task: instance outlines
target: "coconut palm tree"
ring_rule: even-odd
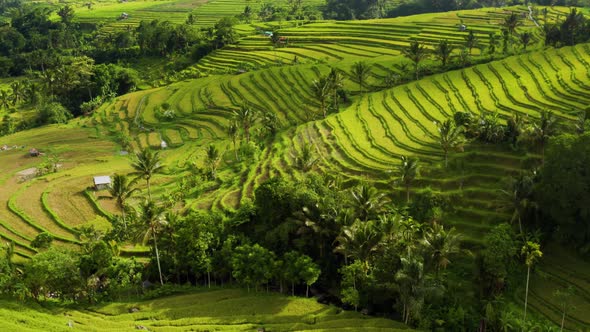
[[[430,229],[425,232],[422,242],[425,250],[425,261],[434,268],[436,275],[438,275],[441,268],[445,269],[451,262],[449,257],[460,252],[460,246],[461,236],[455,232],[454,227],[447,231],[442,224],[434,223]]]
[[[404,56],[414,63],[414,70],[416,79],[420,78],[419,77],[419,63],[428,57],[428,52],[424,45],[421,44],[417,41],[412,41],[408,48],[403,48],[402,52]]]
[[[523,322],[526,321],[527,310],[530,273],[531,268],[535,262],[537,260],[542,257],[543,254],[540,249],[540,245],[538,243],[527,241],[523,246],[521,250],[521,254],[525,257],[525,264],[527,267],[527,275],[525,295],[524,310]]]
[[[499,199],[501,204],[500,208],[503,210],[512,210],[511,224],[518,220],[519,230],[521,235],[523,234],[522,221],[521,222],[522,216],[526,209],[533,205],[532,199],[533,191],[533,177],[524,174],[520,174],[517,178],[511,178],[507,188],[499,191]]]
[[[163,226],[167,224],[165,217],[163,208],[151,200],[147,200],[139,206],[137,210],[137,217],[140,223],[140,230],[139,234],[144,244],[147,244],[151,238],[152,239],[157,262],[158,269],[161,285],[163,285],[163,280],[157,243],[157,234]]]
[[[344,226],[341,231],[340,235],[336,239],[337,245],[334,250],[334,252],[344,255],[345,260],[345,264],[348,264],[348,258],[360,261],[366,271],[368,270],[372,256],[378,251],[383,235],[379,233],[372,222],[360,222],[358,220],[350,226]]]
[[[374,187],[364,184],[363,184],[351,189],[351,205],[355,212],[357,217],[362,221],[366,221],[373,217],[378,215],[383,209],[387,201],[385,194],[381,193]]]
[[[219,165],[220,157],[220,153],[218,149],[212,144],[211,143],[206,150],[205,164],[207,165],[209,172],[209,173],[213,179],[216,177],[216,171]]]
[[[6,90],[1,90],[0,93],[0,108],[7,110],[10,108],[10,96]]]
[[[112,199],[115,199],[118,206],[122,213],[123,221],[125,230],[127,229],[126,218],[126,203],[128,199],[134,196],[139,189],[134,187],[137,181],[137,178],[130,180],[126,175],[120,174],[113,174],[113,180],[112,184],[108,189]]]
[[[544,110],[540,113],[540,117],[538,121],[534,121],[529,129],[528,134],[528,139],[532,142],[538,144],[541,148],[542,159],[542,163],[544,163],[545,147],[550,137],[555,134],[557,125],[557,119],[551,111]]]
[[[471,55],[472,53],[472,49],[476,47],[477,47],[478,42],[478,38],[477,37],[472,30],[470,30],[467,36],[464,37],[465,41],[465,49],[466,47],[469,51],[468,54]]]
[[[15,81],[9,86],[11,86],[12,92],[12,99],[13,105],[15,105],[22,99],[24,91],[23,86],[23,84],[19,81]]]
[[[453,121],[449,119],[444,122],[438,126],[439,137],[438,138],[439,143],[444,153],[445,169],[448,165],[448,154],[450,150],[455,149],[461,149],[465,141],[463,136],[464,128],[461,126],[456,126]]]
[[[235,158],[237,162],[239,159],[237,147],[236,142],[237,144],[238,132],[238,126],[235,121],[232,121],[228,127],[227,129],[228,133],[228,135],[231,139],[232,141],[235,154]]]
[[[332,96],[332,105],[337,112],[339,109],[339,91],[343,88],[344,84],[344,77],[340,70],[332,68],[330,72],[327,77],[329,84],[330,89]]]
[[[495,33],[490,32],[489,35],[489,41],[488,52],[491,56],[493,58],[497,48],[499,44],[499,41],[500,37]]]
[[[330,81],[325,77],[321,77],[318,79],[313,81],[311,87],[312,92],[314,96],[320,104],[320,111],[325,119],[327,115],[327,102],[331,92]]]
[[[420,311],[424,301],[425,290],[424,284],[425,280],[424,265],[422,261],[416,256],[409,255],[400,257],[401,269],[397,271],[394,277],[395,281],[398,283],[400,291],[400,300],[402,303],[402,318],[404,323],[408,324],[411,317]]]
[[[502,25],[508,32],[511,38],[513,36],[515,32],[517,27],[521,24],[519,15],[513,12],[513,13],[505,18],[503,23],[502,24]]]
[[[367,62],[361,61],[359,61],[354,63],[351,67],[351,75],[355,78],[359,85],[359,89],[361,94],[363,94],[363,86],[368,77],[370,76],[371,72],[371,66],[366,63]]]
[[[154,152],[148,148],[144,148],[141,152],[136,153],[136,157],[131,166],[136,171],[130,174],[132,174],[140,177],[145,179],[146,181],[148,192],[148,199],[151,200],[151,194],[150,181],[154,174],[160,173],[164,168],[161,162],[159,152]]]
[[[255,109],[251,108],[248,103],[244,102],[239,109],[233,111],[233,116],[235,122],[240,124],[242,128],[246,142],[249,143],[250,141],[250,129],[255,123],[258,117],[258,114]]]
[[[294,166],[301,171],[305,173],[311,170],[316,163],[318,162],[318,158],[314,156],[313,150],[310,144],[303,144],[301,151],[298,155],[293,155],[294,161]]]
[[[451,44],[445,39],[446,40],[441,40],[437,45],[435,51],[436,57],[442,62],[442,66],[445,67],[452,54],[453,50],[453,48]]]
[[[419,170],[420,168],[419,163],[419,159],[406,156],[402,156],[400,165],[396,168],[399,175],[399,182],[403,184],[406,190],[406,202],[409,203],[410,201],[410,188],[411,184],[416,178],[419,174]]]
[[[526,51],[527,47],[531,41],[532,37],[532,33],[528,32],[522,32],[524,33],[520,34],[520,41],[523,47],[523,50]]]

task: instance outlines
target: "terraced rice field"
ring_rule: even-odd
[[[476,248],[490,228],[510,217],[496,209],[494,201],[502,179],[517,172],[524,160],[538,155],[512,152],[484,145],[471,144],[461,153],[454,153],[448,170],[441,170],[442,153],[436,142],[437,124],[459,111],[496,112],[503,118],[516,114],[535,119],[541,110],[550,109],[564,121],[570,120],[590,103],[590,44],[528,53],[464,69],[431,76],[409,84],[382,90],[382,78],[400,69],[392,66],[402,62],[399,52],[413,38],[430,44],[444,36],[458,44],[466,33],[456,30],[460,21],[473,28],[484,45],[489,31],[499,31],[499,24],[508,11],[478,10],[395,19],[347,22],[324,22],[281,30],[289,39],[289,47],[271,49],[266,38],[256,36],[244,38],[238,45],[221,49],[196,64],[203,71],[225,71],[249,63],[253,66],[263,67],[276,61],[291,62],[296,57],[301,61],[296,65],[275,66],[238,75],[216,75],[125,95],[102,107],[91,118],[77,120],[66,126],[52,126],[3,137],[0,145],[26,147],[0,152],[0,199],[7,207],[0,210],[0,238],[15,242],[17,256],[25,259],[36,253],[29,244],[39,232],[47,231],[54,235],[59,245],[73,246],[78,243],[76,227],[101,215],[106,216],[118,212],[111,202],[98,200],[101,194],[86,190],[92,183],[92,176],[130,172],[129,160],[111,140],[117,133],[130,137],[132,148],[158,147],[163,139],[170,147],[162,153],[168,170],[154,180],[154,194],[159,197],[189,172],[184,168],[190,159],[202,163],[205,147],[212,143],[225,153],[215,190],[209,190],[187,201],[185,206],[229,210],[234,209],[243,199],[252,197],[255,187],[273,175],[292,176],[292,155],[309,143],[317,150],[320,170],[342,175],[345,181],[371,180],[381,187],[391,187],[391,172],[402,155],[418,156],[424,166],[422,174],[415,184],[414,193],[428,187],[450,197],[456,209],[444,217],[446,224],[457,227],[469,245]],[[280,123],[280,130],[272,144],[263,147],[259,155],[241,168],[224,167],[233,165],[232,147],[226,133],[234,110],[245,102],[260,113],[274,112]],[[380,92],[357,94],[358,84],[347,75],[345,89],[356,95],[344,110],[320,120],[319,104],[311,94],[311,82],[331,69],[326,62],[347,71],[351,61],[366,59],[375,65],[366,85]],[[531,306],[553,320],[557,313],[543,290],[563,284],[563,279],[581,289],[576,301],[584,301],[590,288],[582,279],[566,273],[567,267],[577,262],[565,262],[542,268],[550,278],[535,281]],[[63,160],[60,172],[21,183],[17,173],[38,165],[42,160],[25,156],[30,147],[59,154]],[[159,119],[158,110],[165,101],[175,113],[174,119]],[[583,314],[577,312],[569,323],[588,328]],[[124,247],[128,254],[143,252],[145,248]],[[200,7],[222,5],[222,1],[212,1]],[[528,22],[520,29],[530,29],[532,23]],[[550,12],[555,16],[560,13],[558,8]]]
[[[242,39],[236,44],[217,51],[201,60],[196,67],[204,72],[220,72],[235,71],[242,68],[263,68],[267,66],[297,62],[327,63],[334,64],[340,62],[347,63],[361,59],[373,60],[381,64],[385,61],[392,61],[392,57],[397,57],[410,41],[417,40],[431,48],[442,39],[446,39],[455,46],[464,45],[468,31],[460,31],[459,26],[464,23],[477,37],[479,46],[485,48],[489,42],[489,33],[500,33],[501,25],[505,17],[513,12],[523,15],[528,13],[527,7],[514,7],[505,9],[488,9],[418,15],[388,19],[357,21],[328,21],[306,24],[302,26],[280,29],[280,34],[288,39],[286,47],[274,47],[267,36],[253,35]],[[531,48],[541,39],[540,31],[531,20],[523,19],[518,32],[531,31],[534,36]],[[567,8],[554,7],[548,14],[548,20],[554,20],[557,16],[567,12]],[[479,48],[474,48],[474,55],[480,54]]]
[[[576,258],[576,254],[565,250],[556,246],[548,246],[545,250],[546,255],[544,255],[539,268],[533,276],[531,280],[531,291],[529,295],[529,302],[531,307],[546,318],[555,322],[561,322],[563,311],[554,295],[555,290],[563,290],[571,286],[574,292],[569,300],[565,324],[565,328],[572,330],[586,330],[590,329],[590,318],[587,313],[590,312],[590,270],[586,261]]]
[[[220,289],[138,302],[117,302],[106,305],[77,309],[54,306],[44,307],[34,304],[26,305],[0,300],[0,318],[3,328],[9,331],[69,331],[73,329],[88,331],[134,331],[142,327],[151,331],[177,331],[181,330],[204,331],[252,331],[262,327],[270,331],[337,331],[348,330],[351,326],[364,331],[412,331],[400,323],[382,318],[370,318],[355,312],[345,312],[338,308],[320,304],[314,299],[294,298],[273,294],[260,293],[256,294],[234,289]],[[139,312],[129,313],[130,308],[138,308]],[[68,327],[68,323],[72,323],[72,328]]]
[[[181,24],[185,22],[189,14],[193,14],[196,19],[195,25],[199,27],[208,27],[213,25],[223,17],[230,17],[242,13],[248,4],[256,14],[262,2],[252,2],[248,0],[165,0],[161,1],[153,0],[145,1],[102,1],[94,4],[90,9],[86,6],[86,2],[75,3],[76,20],[81,23],[101,24],[103,31],[107,32],[125,29],[138,26],[141,21],[151,21],[157,19],[164,19],[176,24]],[[324,2],[320,0],[304,0],[302,4],[312,6],[320,6]],[[287,5],[287,0],[273,1],[273,5]],[[123,13],[128,13],[127,19],[119,19]]]

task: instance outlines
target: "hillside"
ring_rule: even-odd
[[[435,59],[426,60],[419,80],[408,79],[389,86],[384,82],[391,77],[413,77],[410,63],[401,53],[415,39],[431,50],[443,37],[455,46],[463,45],[468,32],[457,29],[463,23],[474,31],[484,51],[491,35],[500,33],[502,21],[512,12],[504,9],[484,9],[369,21],[323,21],[280,29],[287,44],[276,48],[266,36],[255,34],[256,24],[239,26],[245,37],[206,56],[193,66],[203,77],[115,97],[90,114],[61,125],[52,125],[1,137],[0,144],[11,148],[0,152],[0,200],[7,203],[0,210],[0,239],[13,242],[20,263],[39,252],[30,244],[41,231],[52,234],[58,247],[76,248],[80,243],[78,226],[110,218],[120,212],[113,201],[105,198],[106,192],[92,191],[92,176],[131,173],[130,154],[145,148],[159,149],[163,140],[168,147],[161,151],[166,169],[152,180],[154,197],[170,200],[173,211],[196,209],[231,213],[253,198],[256,187],[275,176],[291,179],[302,177],[294,171],[297,157],[309,146],[318,160],[315,169],[322,174],[337,174],[346,188],[365,181],[390,192],[393,201],[402,201],[406,191],[392,182],[392,171],[403,156],[418,157],[423,169],[409,192],[412,196],[430,190],[452,201],[453,208],[444,214],[444,225],[461,233],[464,248],[476,252],[483,247],[484,236],[495,226],[511,219],[511,214],[498,208],[497,197],[509,176],[515,176],[528,164],[540,162],[541,153],[474,141],[465,145],[463,151],[451,153],[447,169],[437,138],[439,125],[459,112],[471,112],[475,118],[496,115],[502,123],[516,115],[534,122],[544,110],[552,110],[558,119],[569,126],[590,103],[590,43],[556,49],[542,47],[542,33],[531,20],[524,20],[516,31],[533,33],[529,53],[514,46],[512,55],[504,58],[499,52],[490,55],[475,47],[471,59],[478,64],[441,72]],[[18,324],[25,322],[32,329],[64,329],[68,319],[86,329],[97,326],[118,330],[143,325],[155,330],[193,329],[252,329],[263,323],[271,330],[304,330],[308,329],[325,330],[354,326],[369,330],[402,328],[390,320],[370,319],[326,307],[306,299],[288,299],[274,295],[249,295],[233,289],[134,303],[116,303],[78,311],[55,308],[22,307],[6,303],[13,311],[0,310],[0,319]],[[538,275],[533,276],[530,307],[540,316],[559,323],[561,310],[553,301],[553,290],[571,285],[575,290],[574,306],[566,320],[567,328],[587,329],[590,325],[586,314],[590,309],[590,285],[585,279],[587,262],[557,246],[543,256]],[[221,16],[237,14],[243,8],[241,1],[101,3],[87,13],[79,10],[79,22],[105,21],[104,32],[169,12],[171,20],[180,22],[194,9],[200,25],[209,25]],[[252,144],[239,143],[251,149],[241,161],[227,130],[235,119],[235,111],[246,104],[260,115],[252,136],[259,135],[271,117],[277,133],[270,139],[253,138]],[[311,86],[333,68],[341,70],[347,99],[338,110],[324,118]],[[180,187],[184,180],[196,177],[204,166],[209,145],[220,150],[219,169],[214,180],[199,180],[192,188]],[[32,174],[51,155],[58,155],[59,171],[31,179],[25,174]],[[361,86],[350,70],[357,60],[371,64],[371,74]],[[121,255],[148,258],[148,248],[129,241],[121,246]],[[111,18],[123,9],[131,13],[129,21],[119,22]],[[551,22],[568,10],[555,6],[547,16]],[[29,148],[39,149],[46,157],[29,157]],[[513,7],[520,16],[528,14],[527,7]],[[127,314],[129,306],[140,306],[140,313]],[[244,309],[236,318],[225,315]],[[161,114],[171,109],[173,115],[167,118]],[[33,309],[41,313],[26,314]]]
[[[294,298],[265,293],[249,294],[242,290],[229,290],[202,291],[191,294],[166,297],[138,302],[114,302],[107,305],[89,307],[82,309],[72,309],[55,305],[41,306],[32,304],[26,305],[1,300],[0,316],[3,331],[133,331],[142,327],[151,331],[207,330],[226,331],[251,331],[263,327],[268,331],[341,331],[353,326],[364,331],[411,331],[402,325],[391,320],[367,317],[355,312],[347,312],[335,307],[319,304],[313,299]],[[131,308],[137,308],[138,312],[130,313]],[[73,328],[67,327],[70,321]]]

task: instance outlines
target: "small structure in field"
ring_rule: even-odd
[[[459,31],[463,31],[461,32],[467,31],[467,26],[465,24],[461,24],[459,27]]]
[[[110,176],[96,176],[92,179],[94,179],[94,187],[96,191],[101,190],[108,189],[111,185],[111,180]]]
[[[119,20],[123,20],[128,19],[129,16],[128,13],[123,12],[119,17]]]
[[[166,149],[168,146],[167,142],[163,140],[161,142],[160,148],[161,146],[161,149]]]
[[[31,148],[29,151],[29,156],[33,157],[37,157],[40,156],[40,151],[35,148]]]

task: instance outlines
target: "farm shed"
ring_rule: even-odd
[[[110,176],[95,176],[94,179],[94,186],[95,190],[101,190],[108,189],[111,185],[111,180]]]
[[[32,157],[37,157],[41,154],[40,153],[36,148],[31,148],[29,151],[29,155]]]

